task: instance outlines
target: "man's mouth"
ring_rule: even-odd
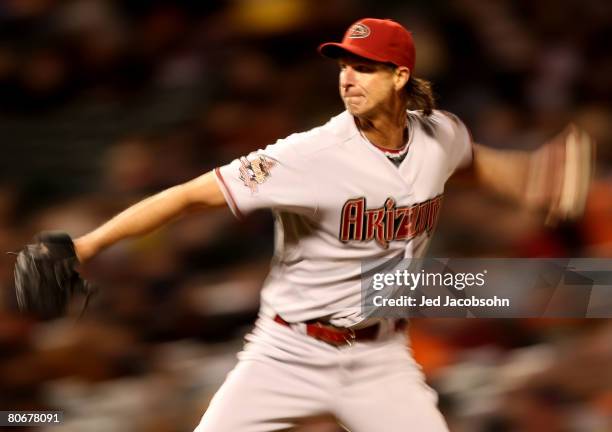
[[[344,99],[346,103],[355,104],[360,102],[363,97],[364,96],[358,95],[351,95],[349,96],[345,96]]]

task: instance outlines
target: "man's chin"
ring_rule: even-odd
[[[345,107],[348,112],[354,116],[358,116],[363,115],[364,111],[363,109],[360,109],[360,107],[356,106],[353,104],[345,103]]]

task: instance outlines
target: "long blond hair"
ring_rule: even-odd
[[[405,90],[407,98],[407,107],[411,110],[420,110],[425,116],[429,116],[435,108],[435,96],[434,96],[431,83],[425,79],[417,78],[411,75],[405,87]]]

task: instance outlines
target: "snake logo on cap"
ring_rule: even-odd
[[[348,38],[352,39],[361,38],[365,38],[369,36],[370,34],[370,29],[366,25],[359,23],[353,26],[350,30],[348,36]]]

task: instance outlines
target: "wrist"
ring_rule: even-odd
[[[73,241],[75,252],[77,258],[80,263],[84,263],[90,259],[95,255],[95,247],[91,244],[93,243],[88,236],[83,236],[78,238]]]

